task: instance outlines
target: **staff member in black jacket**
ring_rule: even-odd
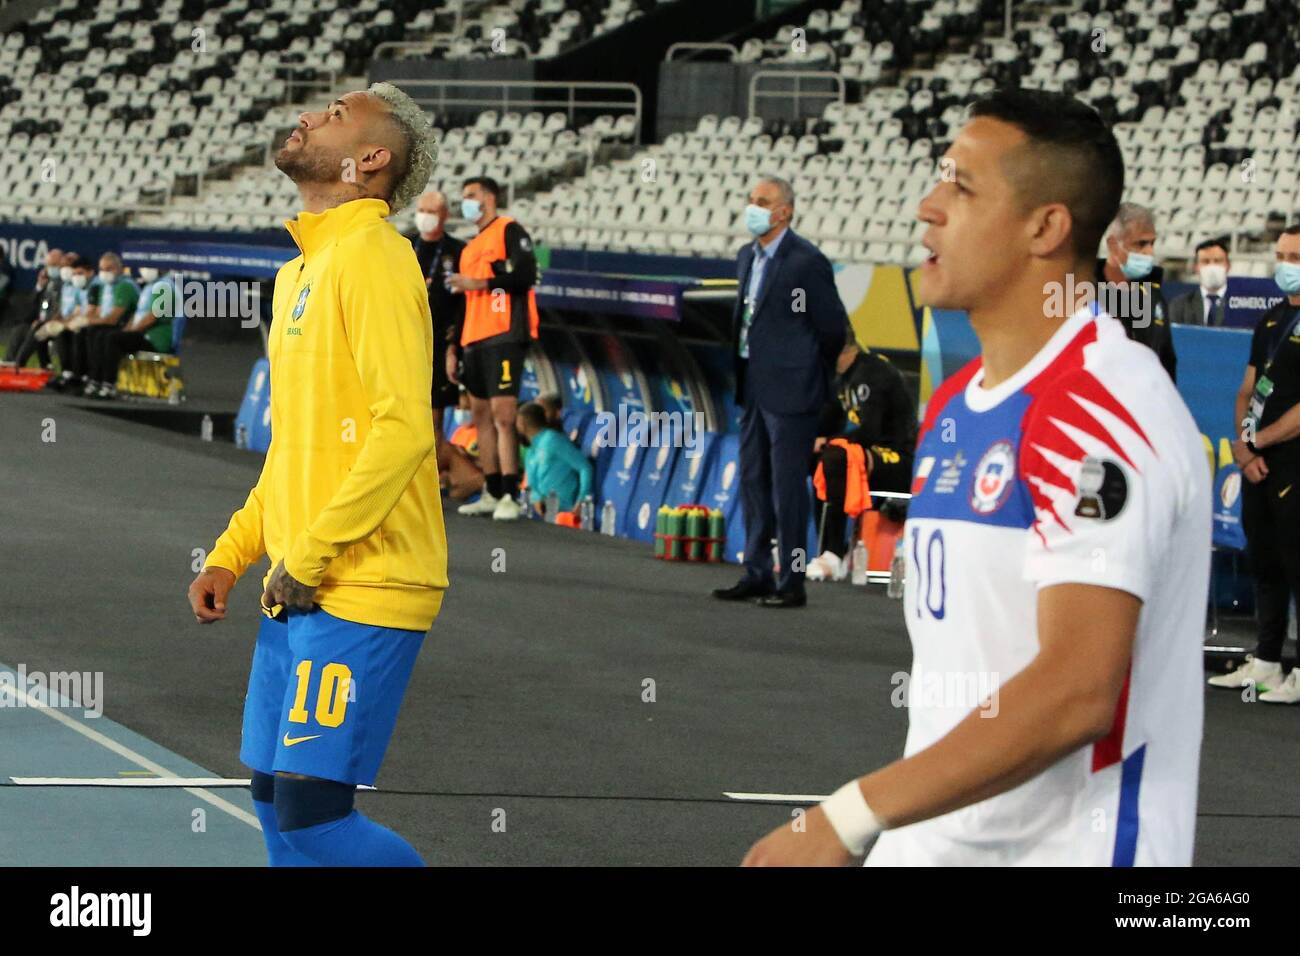
[[[1261,316],[1252,338],[1249,362],[1235,403],[1235,419],[1242,424],[1242,436],[1232,444],[1233,455],[1245,478],[1242,488],[1242,524],[1255,582],[1259,641],[1254,656],[1234,672],[1209,679],[1211,686],[1238,688],[1251,684],[1263,692],[1258,699],[1273,703],[1300,703],[1300,666],[1283,679],[1281,652],[1288,626],[1289,606],[1293,597],[1300,597],[1300,417],[1300,226],[1300,222],[1287,228],[1277,241],[1275,279],[1286,297]]]
[[[814,449],[822,466],[827,500],[820,504],[819,526],[823,552],[807,566],[807,578],[811,580],[842,580],[846,575],[845,554],[847,450],[830,442],[838,436],[862,447],[870,488],[874,491],[908,492],[917,432],[916,406],[898,369],[884,355],[861,347],[850,335],[837,361],[833,400],[827,403]]]
[[[804,585],[810,501],[807,491],[808,465],[833,367],[844,341],[848,319],[835,284],[832,265],[817,248],[790,228],[795,202],[792,186],[783,179],[766,175],[753,187],[744,219],[754,241],[741,248],[738,257],[739,294],[733,314],[732,349],[735,363],[737,403],[741,406],[740,471],[745,530],[744,577],[733,587],[712,592],[720,600],[756,600],[761,607],[802,607],[806,602]],[[774,533],[779,541],[780,577],[775,578],[770,544]]]
[[[17,326],[12,334],[5,361],[0,361],[0,367],[24,367],[32,354],[37,354],[42,367],[48,368],[51,364],[48,341],[36,339],[36,332],[43,323],[54,318],[61,318],[62,272],[65,256],[61,249],[48,250],[44,267],[37,275],[33,302],[28,319]]]
[[[464,319],[465,297],[453,291],[447,284],[448,277],[456,272],[465,243],[444,231],[449,212],[446,196],[439,191],[428,191],[419,198],[415,218],[418,234],[413,241],[417,259],[425,278],[432,320],[434,345],[432,406],[435,414],[458,404],[459,389],[448,377],[446,353],[454,344],[453,337]],[[441,414],[435,420],[439,449],[447,439],[441,433]]]
[[[1106,238],[1108,257],[1098,261],[1095,279],[1098,283],[1107,282],[1121,288],[1132,285],[1136,294],[1124,307],[1113,309],[1114,317],[1126,326],[1129,338],[1154,350],[1172,380],[1176,380],[1176,356],[1173,346],[1168,307],[1161,291],[1164,270],[1155,264],[1154,249],[1156,234],[1153,212],[1140,204],[1122,203]]]

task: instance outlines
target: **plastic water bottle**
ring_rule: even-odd
[[[213,441],[213,422],[210,414],[205,414],[202,419],[201,424],[201,432],[200,436],[202,441],[209,442]]]
[[[600,527],[600,533],[604,535],[615,536],[616,532],[616,510],[612,501],[607,500],[604,504],[601,512]]]
[[[904,541],[901,535],[897,542],[890,568],[890,577],[887,590],[888,597],[895,599],[902,599],[904,591],[906,568]]]
[[[868,584],[868,574],[869,554],[865,543],[860,538],[855,544],[851,554],[851,581],[853,585],[862,586]]]
[[[593,496],[587,495],[583,499],[579,507],[579,519],[581,529],[587,531],[594,531],[595,509]]]
[[[243,449],[247,449],[249,446],[247,425],[242,423],[237,426],[235,443],[237,448]]]
[[[559,510],[559,500],[557,492],[552,491],[547,494],[545,501],[545,519],[547,523],[556,523]]]

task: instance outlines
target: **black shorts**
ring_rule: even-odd
[[[448,378],[446,363],[446,351],[439,354],[435,351],[432,372],[432,381],[431,404],[434,409],[441,409],[456,406],[459,400],[459,387]]]
[[[492,344],[472,344],[464,348],[462,358],[462,381],[471,396],[481,399],[508,396],[517,397],[523,372],[523,366],[528,347],[523,343],[507,342]]]
[[[873,444],[866,447],[871,454],[873,462],[869,478],[869,485],[872,490],[905,493],[909,491],[913,464],[913,454],[907,450],[898,450],[889,446]],[[824,464],[827,458],[846,459],[847,452],[841,447],[827,443],[820,452],[820,459]],[[829,469],[840,475],[844,474],[844,465],[837,463]]]

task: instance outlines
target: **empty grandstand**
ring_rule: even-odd
[[[723,52],[734,64],[778,70],[798,69],[803,89],[750,87],[747,114],[700,114],[689,130],[656,137],[633,107],[613,112],[585,105],[610,98],[580,89],[577,109],[510,108],[511,89],[469,85],[473,72],[424,87],[444,148],[435,186],[479,170],[509,184],[511,198],[554,248],[726,256],[739,238],[737,211],[748,181],[764,164],[789,170],[800,200],[800,227],[838,262],[916,264],[916,206],[970,99],[1007,82],[1077,93],[1115,123],[1129,170],[1130,198],[1156,210],[1164,257],[1185,257],[1199,239],[1225,233],[1246,254],[1260,246],[1300,204],[1299,12],[1284,0],[1150,4],[1118,0],[1019,9],[1008,33],[996,0],[925,3],[892,0],[815,3],[805,17],[745,39],[714,38],[713,49],[678,49],[664,70]],[[10,92],[0,97],[0,135],[5,137],[1,210],[15,221],[78,221],[205,229],[273,230],[294,211],[290,188],[269,168],[269,144],[309,104],[356,86],[372,57],[489,63],[502,58],[543,64],[604,34],[631,34],[647,13],[679,14],[688,4],[623,0],[600,2],[381,4],[228,3],[98,4],[61,0],[3,34],[0,71]],[[515,101],[565,100],[515,80]]]

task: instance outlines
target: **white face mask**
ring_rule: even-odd
[[[138,271],[141,279],[145,282],[151,283],[157,279],[159,274],[157,268],[147,267],[141,267]]]
[[[98,274],[99,281],[104,284],[107,285],[113,284],[116,280],[117,276],[114,272],[106,270],[100,270]]]
[[[418,231],[423,234],[435,231],[440,223],[437,214],[417,212],[415,216],[416,226]]]
[[[70,280],[73,286],[79,289],[86,286],[88,277],[83,274],[74,274]]]
[[[1199,273],[1201,286],[1208,291],[1218,291],[1225,285],[1227,276],[1227,267],[1221,264],[1208,264],[1200,266]]]
[[[72,267],[62,267],[58,270],[61,281],[68,282],[72,280],[74,273]]]

